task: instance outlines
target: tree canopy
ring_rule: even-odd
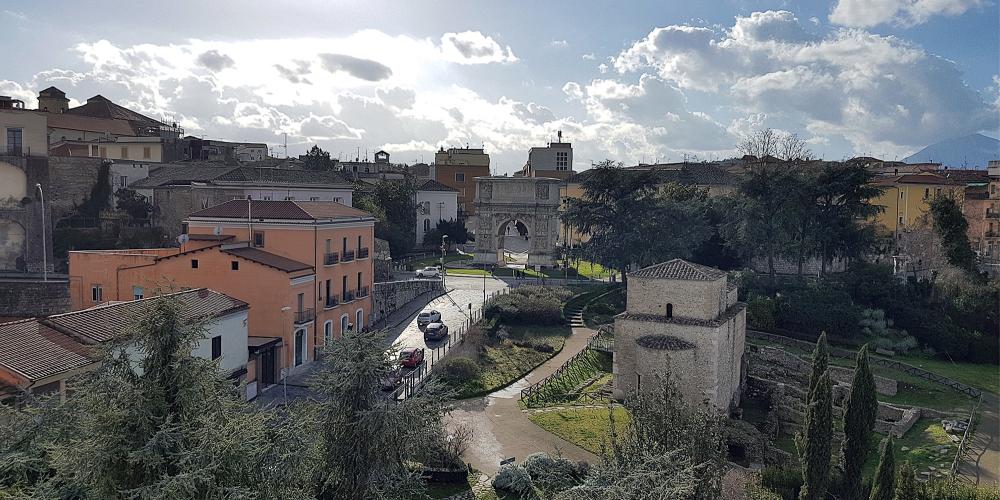
[[[416,185],[410,177],[400,180],[379,180],[372,184],[361,182],[356,186],[354,194],[354,206],[373,214],[378,220],[375,227],[375,236],[388,241],[393,256],[399,256],[410,252],[416,244],[416,205],[415,201]]]
[[[304,157],[304,168],[307,170],[319,171],[332,170],[335,164],[331,158],[330,153],[318,147],[318,145],[313,145],[308,151]]]

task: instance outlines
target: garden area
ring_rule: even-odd
[[[484,319],[469,330],[464,343],[444,362],[441,377],[456,393],[457,399],[484,395],[509,385],[552,357],[561,350],[567,337],[572,333],[563,316],[563,305],[574,295],[569,289],[525,286],[515,289],[489,303],[484,312]]]

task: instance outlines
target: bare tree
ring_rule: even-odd
[[[780,132],[768,128],[758,130],[744,137],[737,148],[742,154],[752,156],[761,159],[767,156],[771,156],[788,161],[806,161],[812,159],[812,153],[805,142],[796,135]]]
[[[777,145],[777,149],[776,156],[787,161],[810,161],[813,157],[812,152],[807,146],[806,142],[801,139],[795,134],[787,134],[782,136]]]

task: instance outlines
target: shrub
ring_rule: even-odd
[[[480,373],[480,366],[474,361],[467,357],[455,357],[446,360],[442,369],[442,376],[446,382],[454,384],[460,384],[478,377]]]
[[[492,301],[486,308],[485,315],[489,319],[508,324],[526,323],[546,325],[559,324],[563,322],[562,308],[563,302],[572,294],[567,290],[560,288],[552,288],[532,286],[518,288]]]
[[[860,308],[854,304],[849,294],[828,282],[818,282],[782,292],[781,305],[779,316],[780,326],[818,337],[821,331],[825,331],[831,336],[845,338],[853,337],[859,334]]]
[[[803,482],[800,470],[793,468],[766,467],[761,472],[761,485],[768,490],[777,494],[786,499],[796,499]]]
[[[493,480],[492,484],[495,489],[511,492],[516,494],[523,498],[530,498],[534,497],[534,485],[531,477],[525,469],[525,468],[519,465],[512,464],[501,467]]]
[[[769,297],[751,294],[747,304],[747,320],[752,327],[767,330],[776,326],[778,305],[776,301]]]
[[[534,343],[533,348],[537,351],[543,353],[548,353],[546,354],[554,353],[556,349],[552,345],[544,343]]]
[[[529,475],[534,485],[544,492],[551,493],[567,490],[583,482],[590,467],[584,462],[575,463],[560,456],[553,457],[543,453],[534,453],[524,458],[523,467]]]
[[[612,314],[616,314],[617,311],[613,305],[608,303],[602,302],[598,302],[588,306],[588,311],[594,314],[607,315]]]

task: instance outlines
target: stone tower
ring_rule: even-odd
[[[56,113],[64,113],[68,108],[69,101],[64,92],[53,86],[51,86],[39,92],[38,99],[38,110]]]
[[[719,270],[677,259],[640,269],[628,275],[626,311],[615,318],[614,396],[620,400],[633,391],[652,387],[658,373],[669,374],[687,400],[696,403],[707,401],[725,412],[739,403],[740,391],[745,379],[744,356],[746,325],[745,304],[737,302],[737,286],[728,283],[726,274]]]

